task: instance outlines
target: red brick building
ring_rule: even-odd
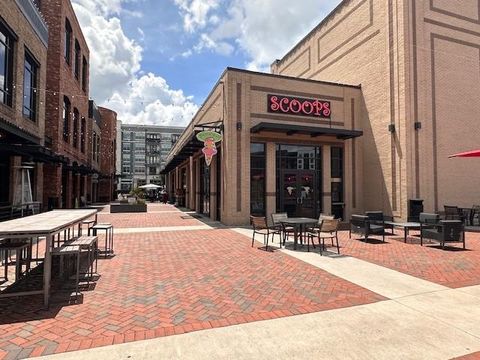
[[[99,188],[97,201],[102,202],[109,202],[114,196],[116,185],[115,171],[116,157],[116,143],[117,121],[117,113],[107,108],[99,107],[99,111],[101,115],[101,122],[100,161],[100,173],[98,187]]]
[[[47,63],[45,145],[61,158],[61,163],[46,165],[44,171],[44,182],[49,185],[44,187],[44,207],[53,208],[69,208],[78,206],[98,199],[92,178],[102,177],[97,173],[102,170],[99,166],[101,162],[99,156],[109,151],[98,151],[99,144],[111,142],[110,134],[115,132],[108,127],[104,139],[101,119],[94,119],[89,108],[89,50],[72,6],[70,0],[36,0],[50,30]],[[107,125],[113,115],[105,111]],[[103,201],[109,201],[111,196],[102,196]]]
[[[45,88],[47,63],[48,29],[39,11],[31,1],[4,0],[0,2],[0,206],[23,204],[34,201],[43,202],[43,162],[54,160],[54,156],[43,147],[44,141],[45,117],[45,92],[40,90]],[[32,186],[27,187],[25,181],[29,182]]]

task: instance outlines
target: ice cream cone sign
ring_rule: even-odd
[[[212,131],[202,131],[196,135],[197,139],[204,143],[204,147],[202,151],[204,155],[207,166],[210,166],[213,156],[217,154],[216,143],[222,141],[222,135],[216,132]]]

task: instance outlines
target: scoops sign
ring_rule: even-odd
[[[327,118],[331,118],[331,111],[330,102],[318,100],[319,99],[308,99],[295,97],[291,97],[279,95],[274,95],[268,94],[268,112],[285,114],[289,114],[305,116]]]

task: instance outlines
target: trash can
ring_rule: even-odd
[[[425,200],[421,199],[410,199],[408,202],[408,221],[411,222],[418,222],[419,220],[419,216],[424,210],[423,201]]]

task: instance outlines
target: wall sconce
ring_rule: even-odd
[[[421,128],[421,122],[415,122],[414,125],[414,129],[416,130],[420,130]]]
[[[242,122],[237,122],[236,125],[237,130],[242,130]]]
[[[389,124],[388,127],[388,131],[391,133],[395,133],[396,130],[395,125],[396,124]]]

